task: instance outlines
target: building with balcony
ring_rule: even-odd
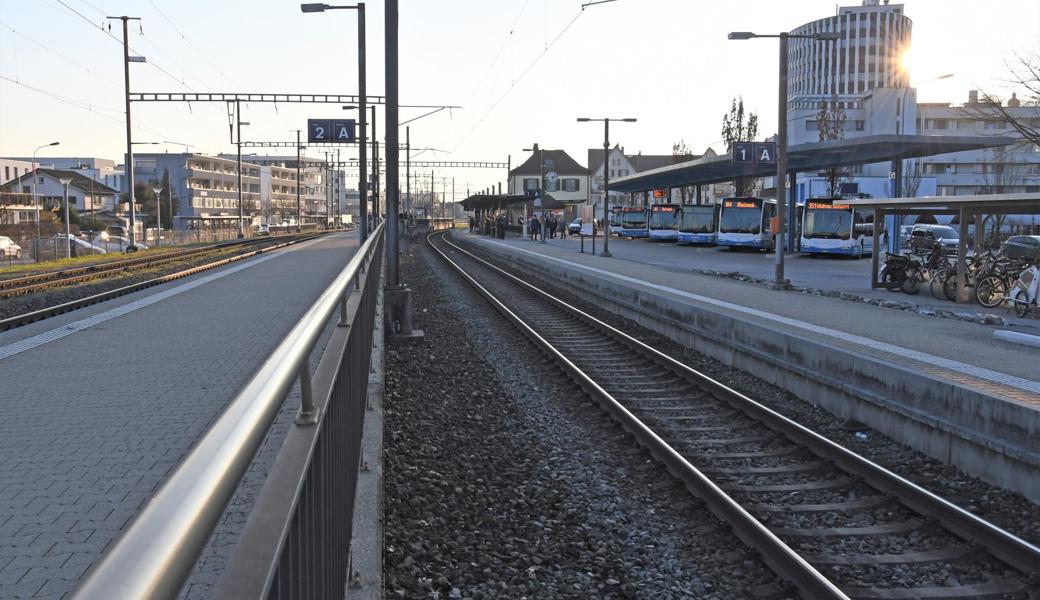
[[[92,157],[64,157],[36,156],[35,163],[37,167],[74,171],[118,192],[124,191],[125,171],[122,165],[117,165],[114,160]],[[16,171],[18,167],[17,163],[24,165],[23,172],[31,169],[32,157],[13,157],[9,159],[0,157],[0,183],[5,183],[10,179],[18,176],[18,174],[10,175],[3,167],[9,165]]]
[[[29,195],[30,205],[38,202],[45,210],[57,206],[64,202],[65,187],[60,180],[70,179],[68,188],[69,202],[73,209],[80,212],[114,212],[118,210],[118,191],[99,183],[77,171],[42,168],[38,167],[35,171],[28,172],[0,186],[0,191]],[[33,202],[34,189],[36,196]]]

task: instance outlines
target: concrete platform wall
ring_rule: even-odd
[[[525,254],[509,253],[500,248],[482,245],[478,246],[528,274],[558,286],[592,304],[631,319],[690,348],[759,377],[841,417],[853,418],[892,438],[1004,488],[1022,493],[1036,503],[1040,498],[1040,412],[1033,408],[881,359],[861,355],[847,349],[789,333],[710,308],[693,305],[664,293],[647,290],[606,276],[570,269],[558,263]],[[454,236],[457,241],[473,244],[462,236]]]

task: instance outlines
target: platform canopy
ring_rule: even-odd
[[[812,172],[830,168],[882,162],[1011,145],[1018,141],[1009,137],[906,135],[886,134],[795,145],[788,148],[788,171],[793,173]],[[733,163],[730,153],[662,167],[609,181],[610,192],[637,192],[657,189],[723,182],[745,177],[767,177],[776,175],[776,165]]]
[[[463,199],[460,203],[465,211],[482,210],[498,210],[515,204],[528,203],[534,207],[535,198],[521,194],[476,194]],[[545,193],[542,197],[541,208],[554,209],[564,208],[566,204]]]
[[[863,208],[881,209],[890,214],[911,214],[925,212],[930,213],[955,214],[964,209],[971,213],[994,214],[1040,214],[1040,193],[1016,193],[1014,194],[999,194],[948,196],[932,196],[905,198],[886,198],[852,199],[845,201],[851,206]]]

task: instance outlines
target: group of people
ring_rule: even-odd
[[[483,235],[492,236],[501,239],[505,239],[505,233],[508,227],[508,221],[504,214],[497,215],[486,215],[480,219],[473,217],[469,218],[470,233],[482,233]]]
[[[565,238],[567,234],[567,227],[566,222],[559,220],[554,213],[549,213],[544,215],[540,218],[536,215],[532,217],[529,226],[529,231],[532,239],[555,239],[558,232],[561,239]]]

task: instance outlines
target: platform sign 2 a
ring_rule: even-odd
[[[733,144],[732,159],[732,163],[755,164],[776,164],[776,151],[775,142],[736,142]]]
[[[308,143],[351,143],[355,142],[355,120],[308,119]]]

